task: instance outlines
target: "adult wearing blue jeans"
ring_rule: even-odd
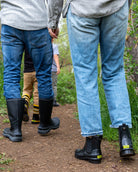
[[[2,22],[1,37],[2,47],[4,66],[4,94],[6,98],[7,104],[8,114],[10,121],[11,127],[4,129],[3,134],[4,136],[9,138],[11,141],[15,142],[22,141],[22,135],[21,128],[23,116],[24,107],[25,99],[21,98],[20,89],[20,72],[22,56],[25,47],[27,48],[29,53],[32,58],[34,65],[38,82],[39,99],[40,115],[40,124],[38,128],[38,133],[43,135],[48,133],[52,129],[58,129],[60,122],[58,118],[51,118],[53,102],[53,95],[51,77],[51,69],[53,57],[51,38],[48,31],[47,26],[47,10],[45,0],[38,1],[30,0],[11,0],[13,1],[5,0],[1,0],[1,24]]]
[[[87,160],[93,163],[100,163],[102,158],[102,154],[100,146],[103,134],[100,110],[100,104],[99,99],[97,78],[98,74],[97,67],[97,60],[98,44],[100,43],[102,66],[102,79],[111,120],[112,124],[111,125],[112,128],[118,128],[119,132],[120,146],[120,156],[123,157],[131,156],[135,154],[133,148],[129,128],[132,128],[131,118],[131,114],[128,93],[126,84],[125,75],[123,64],[123,56],[125,44],[125,39],[127,28],[129,7],[128,6],[129,0],[111,0],[113,1],[105,0],[102,1],[98,0],[87,0],[87,2],[84,0],[76,1],[78,0],[68,0],[65,6],[64,15],[67,15],[67,21],[68,31],[71,53],[73,64],[76,83],[79,118],[81,129],[81,133],[83,137],[86,137],[86,142],[83,149],[77,149],[75,152],[75,157],[83,160]],[[54,33],[52,30],[55,26],[51,24],[50,34],[54,37]],[[54,8],[48,7],[51,14],[50,16],[53,16]],[[61,1],[59,4],[60,9],[62,5]],[[50,22],[55,20],[51,17]]]

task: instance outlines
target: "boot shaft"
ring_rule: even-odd
[[[25,99],[21,98],[17,99],[7,99],[7,107],[9,119],[11,124],[11,128],[14,129],[21,128],[22,121],[23,117],[24,107]]]
[[[33,104],[33,114],[35,114],[39,115],[39,105],[37,105]]]
[[[40,124],[45,124],[43,125],[48,124],[49,124],[49,123],[51,120],[52,111],[53,105],[53,99],[49,100],[47,100],[39,99],[39,108],[40,120]]]
[[[45,135],[51,131],[49,130],[54,130],[59,128],[60,122],[60,120],[56,117],[52,119],[51,116],[52,114],[53,100],[45,100],[39,99],[39,105],[40,119],[40,123],[38,127],[38,133],[42,135]]]
[[[119,134],[120,148],[123,149],[131,149],[132,148],[132,144],[131,137],[128,125],[123,124],[123,125],[119,127]]]
[[[84,148],[88,153],[90,153],[94,150],[95,151],[96,150],[101,152],[101,148],[100,148],[102,137],[103,136],[93,136],[90,138],[91,137],[86,137],[86,142]]]
[[[123,125],[119,127],[119,134],[120,148],[120,157],[128,157],[133,156],[135,155],[135,151],[134,153],[132,142],[130,133],[128,125],[123,124]]]
[[[83,149],[77,149],[75,152],[75,156],[77,159],[86,160],[92,163],[98,164],[101,163],[102,158],[102,154],[100,146],[101,144],[102,136],[94,136],[90,137],[86,137],[86,140],[85,145]]]

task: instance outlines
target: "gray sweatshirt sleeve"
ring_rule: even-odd
[[[63,5],[63,0],[48,0],[48,27],[52,29],[56,29],[58,26],[58,24],[61,13]]]
[[[129,8],[131,6],[132,0],[129,0]]]

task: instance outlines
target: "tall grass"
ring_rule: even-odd
[[[65,68],[64,68],[60,70],[62,71],[61,72],[58,76],[57,91],[57,99],[59,103],[60,101],[60,104],[67,104],[67,103],[69,104],[76,103],[76,89],[75,84],[74,73],[70,72]]]
[[[99,90],[100,98],[101,110],[102,122],[103,126],[104,138],[105,138],[110,141],[114,141],[118,140],[118,130],[109,127],[111,123],[110,119],[107,105],[106,100],[102,83],[101,79],[99,79]],[[134,148],[138,153],[138,144],[137,146],[138,140],[138,96],[136,94],[135,87],[135,83],[131,82],[130,82],[127,84],[128,88],[130,103],[131,107],[132,121],[133,126],[132,129],[130,129],[133,142]]]

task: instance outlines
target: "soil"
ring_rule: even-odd
[[[4,128],[9,126],[9,123],[4,123],[3,120],[6,119],[2,116],[0,116],[0,124],[1,128],[0,133],[0,153],[5,153],[6,158],[14,160],[7,165],[1,163],[0,166],[5,169],[2,171],[22,172],[81,172],[138,172],[138,154],[130,159],[121,159],[119,156],[119,147],[113,142],[109,142],[103,139],[102,142],[102,150],[103,158],[101,164],[93,164],[86,161],[79,160],[74,157],[74,152],[76,148],[82,148],[86,140],[81,136],[80,131],[79,121],[75,117],[76,105],[67,105],[57,107],[54,107],[52,116],[55,117],[55,116],[60,118],[60,128],[56,130],[53,130],[45,136],[41,136],[37,133],[37,129],[38,125],[31,125],[32,110],[31,106],[30,113],[30,121],[26,123],[24,121],[22,125],[23,142],[13,142],[9,141],[9,139],[2,137],[2,131]]]

